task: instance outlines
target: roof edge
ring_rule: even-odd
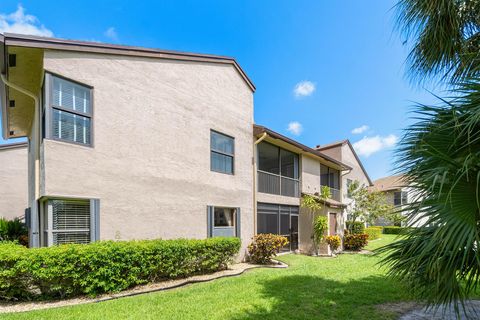
[[[0,151],[4,150],[20,148],[28,147],[28,142],[18,142],[16,143],[0,144]]]
[[[352,168],[344,163],[326,155],[314,149],[300,143],[294,140],[280,134],[266,127],[259,125],[254,124],[254,135],[260,134],[264,132],[273,138],[281,140],[294,146],[306,152],[316,156],[322,158],[327,161],[331,162],[339,166],[344,170],[351,170]]]
[[[26,47],[52,49],[71,51],[100,53],[122,55],[146,57],[158,58],[187,61],[192,61],[216,63],[230,64],[234,66],[244,80],[254,93],[256,89],[254,84],[234,58],[225,56],[177,51],[124,45],[109,44],[105,43],[63,39],[10,33],[0,34],[0,39],[3,38],[5,45]]]

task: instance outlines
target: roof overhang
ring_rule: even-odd
[[[91,42],[51,38],[17,34],[5,33],[3,37],[6,46],[12,46],[70,51],[117,55],[145,57],[166,59],[210,63],[230,64],[236,69],[245,82],[254,93],[256,89],[255,86],[247,75],[234,58],[225,56],[174,51],[140,47],[109,44],[97,42]]]
[[[358,156],[351,143],[348,139],[336,142],[327,145],[321,146],[320,145],[316,147],[316,150],[320,151],[334,148],[341,147],[347,144],[351,150],[356,160],[363,172],[368,181],[370,186],[374,185],[365,168],[362,162]]]
[[[320,160],[326,164],[335,168],[341,171],[345,171],[353,169],[351,167],[316,150],[300,143],[263,126],[258,125],[254,125],[254,136],[259,137],[265,134],[275,140],[279,140],[291,146],[299,153],[314,157]]]

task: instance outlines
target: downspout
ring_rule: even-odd
[[[34,100],[34,115],[33,124],[32,128],[35,129],[35,125],[40,118],[39,115],[39,100],[38,96],[27,90],[7,80],[5,74],[1,73],[0,74],[1,79],[5,85],[27,96],[28,96]],[[34,198],[36,202],[39,198],[40,192],[40,158],[39,153],[40,129],[40,125],[35,133],[37,142],[35,146],[34,155],[35,160],[34,171],[35,169],[34,178],[34,182],[35,186],[34,191]],[[32,242],[34,246],[39,244],[37,239],[33,236]],[[38,209],[36,206],[35,211],[35,215],[38,216]],[[38,238],[38,230],[36,230],[36,235]]]
[[[253,155],[253,207],[254,211],[253,214],[254,230],[254,234],[256,234],[257,221],[257,203],[256,199],[257,187],[256,179],[257,175],[257,145],[267,137],[267,133],[265,131],[254,143],[253,148],[254,146]]]

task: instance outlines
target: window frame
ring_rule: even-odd
[[[96,242],[100,240],[100,200],[91,198],[81,198],[59,197],[49,197],[41,200],[42,205],[40,206],[42,211],[40,215],[40,240],[41,246],[50,247],[58,244],[53,243],[53,234],[66,231],[60,231],[53,228],[53,212],[52,201],[58,200],[61,201],[82,201],[89,202],[90,225],[88,230],[90,239],[88,243]],[[71,229],[66,232],[86,232],[86,229]]]
[[[235,144],[235,139],[234,137],[213,129],[210,129],[210,136],[209,134],[210,142],[210,171],[229,175],[235,175],[235,149],[236,151]],[[212,133],[218,134],[228,138],[232,139],[233,147],[232,155],[219,150],[217,150],[213,148],[212,137]],[[226,172],[215,170],[213,169],[212,164],[212,153],[213,153],[229,157],[232,159],[232,172]]]
[[[219,206],[207,205],[207,238],[215,237],[215,230],[216,228],[220,229],[225,228],[233,228],[234,233],[233,237],[241,238],[241,207],[226,206],[222,205]],[[231,227],[221,226],[215,227],[215,209],[229,209],[233,210],[233,226]]]
[[[43,94],[44,99],[42,121],[43,122],[42,127],[45,132],[42,136],[47,139],[87,147],[93,148],[94,146],[94,86],[89,85],[46,70],[45,74]],[[54,137],[53,134],[53,115],[54,109],[71,114],[87,118],[90,120],[90,143],[83,143],[60,138]],[[55,77],[65,81],[70,82],[76,85],[84,87],[88,89],[90,97],[90,114],[56,105],[52,103],[53,91],[53,82]]]

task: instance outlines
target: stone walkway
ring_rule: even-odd
[[[245,263],[240,263],[232,265],[226,270],[221,271],[211,274],[194,276],[187,278],[164,281],[150,284],[142,285],[113,294],[104,294],[95,298],[81,297],[63,300],[51,301],[21,302],[0,302],[0,313],[22,312],[43,309],[75,305],[80,304],[100,302],[110,300],[147,293],[172,289],[190,284],[210,281],[221,278],[241,275],[247,270],[255,268],[287,268],[287,265],[275,260],[275,264],[269,265],[257,265]]]
[[[480,300],[474,300],[466,302],[466,311],[460,309],[460,318],[458,318],[451,304],[446,309],[441,307],[437,310],[431,309],[426,309],[425,307],[416,309],[408,312],[399,318],[399,320],[455,320],[460,319],[464,320],[476,319],[480,319]]]

